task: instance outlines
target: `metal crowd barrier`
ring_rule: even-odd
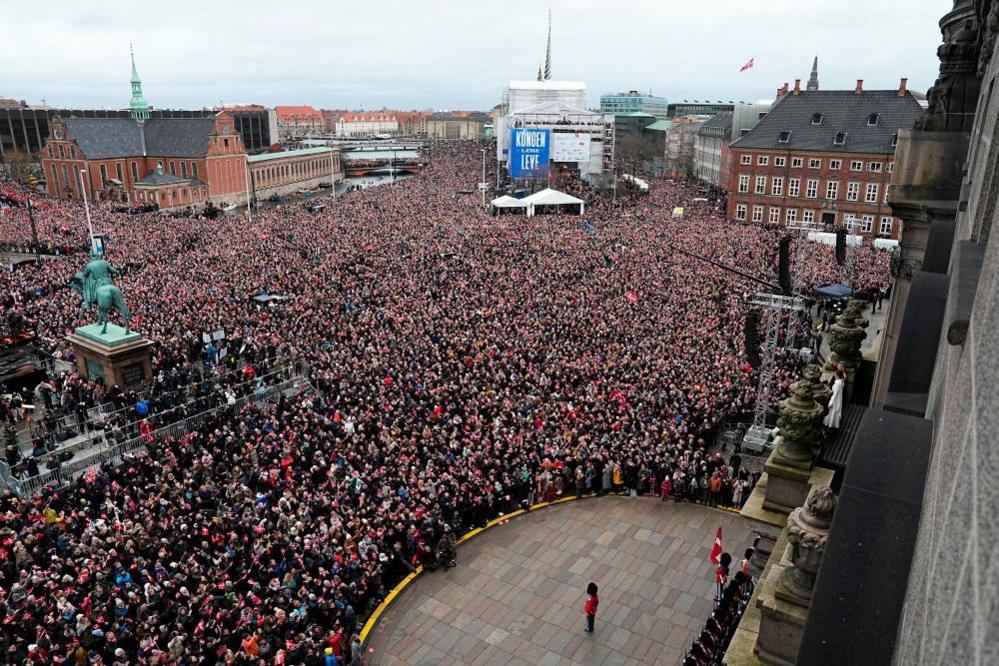
[[[122,458],[125,454],[142,448],[146,442],[141,435],[90,454],[77,460],[70,460],[55,470],[51,470],[27,479],[16,479],[4,461],[0,461],[0,481],[20,496],[29,495],[48,485],[60,486],[73,480],[79,472],[110,462],[116,465],[121,463]],[[292,389],[307,387],[314,392],[314,388],[306,377],[299,376],[266,388],[261,392],[255,392],[237,399],[233,405],[226,404],[191,416],[183,420],[162,427],[149,433],[156,439],[178,438],[193,430],[222,410],[231,409],[238,412],[251,403],[265,404]]]

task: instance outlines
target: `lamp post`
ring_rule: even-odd
[[[482,178],[479,187],[481,193],[482,205],[485,209],[486,200],[486,152],[486,148],[481,148],[482,160]]]
[[[251,191],[252,187],[251,180],[251,173],[249,169],[248,154],[246,154],[244,163],[246,182],[247,205],[248,220],[252,226],[252,204]]]
[[[84,201],[86,218],[87,219],[90,248],[91,252],[93,251],[94,243],[94,236],[91,217],[89,209],[89,204],[86,192],[86,184],[84,181],[84,175],[87,170],[81,168],[79,172],[80,178],[80,190]]]

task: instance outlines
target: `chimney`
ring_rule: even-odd
[[[907,90],[907,85],[908,79],[904,77],[900,79],[900,84],[898,94],[900,97],[905,95]]]
[[[863,87],[863,81],[862,79],[858,79],[856,85],[855,94],[857,95],[861,95]]]
[[[793,95],[797,96],[800,92],[800,86],[801,80],[799,79],[795,79],[794,87],[793,91]]]
[[[788,82],[784,82],[782,89],[782,94],[785,95],[788,93]]]

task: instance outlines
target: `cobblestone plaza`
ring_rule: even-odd
[[[536,511],[489,530],[459,547],[457,568],[420,575],[383,614],[368,641],[367,664],[676,664],[712,611],[712,567],[707,558],[718,526],[723,528],[725,549],[737,560],[752,541],[751,525],[739,516],[700,505],[667,503],[651,498],[608,497],[564,504]],[[600,605],[594,635],[584,634],[584,588],[592,580],[600,586]]]

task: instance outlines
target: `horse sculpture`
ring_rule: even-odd
[[[83,297],[80,312],[81,319],[91,305],[95,305],[99,313],[99,324],[103,325],[101,332],[102,336],[107,332],[108,314],[112,307],[117,309],[123,321],[126,335],[130,332],[129,326],[130,312],[126,305],[122,292],[113,284],[103,284],[91,287],[84,273],[76,273],[70,281],[70,288]]]

